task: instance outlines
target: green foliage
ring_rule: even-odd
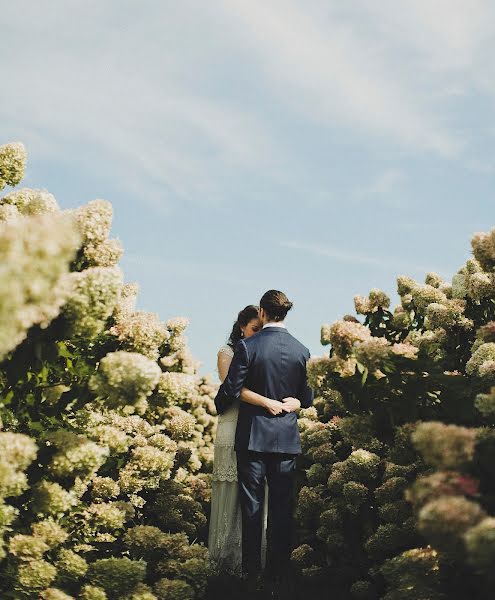
[[[434,273],[427,273],[424,285],[402,275],[396,281],[401,303],[392,310],[389,296],[374,288],[367,297],[355,296],[356,312],[364,317],[361,321],[351,315],[321,328],[321,342],[330,348],[325,356],[309,360],[308,375],[317,397],[312,408],[302,412],[299,421],[303,450],[299,463],[300,492],[296,512],[299,545],[291,556],[305,585],[316,579],[323,598],[329,586],[337,586],[344,597],[397,599],[490,598],[495,592],[495,578],[488,576],[493,553],[495,502],[495,351],[495,230],[472,237],[473,255],[448,283]],[[316,573],[302,566],[307,555],[320,567]]]
[[[214,431],[214,386],[208,378],[199,378],[184,336],[188,321],[180,317],[162,323],[156,314],[135,310],[138,284],[126,283],[117,264],[123,252],[119,241],[109,239],[112,216],[112,204],[98,199],[72,211],[61,211],[50,193],[23,189],[0,198],[0,254],[10,281],[0,290],[0,434],[0,597],[60,599],[70,598],[147,600],[182,597],[194,599],[204,596],[208,568],[205,545]],[[0,147],[0,174],[3,184],[16,184],[23,169],[23,147]],[[37,303],[35,291],[43,292],[46,300]],[[30,234],[29,243],[19,244],[16,239]]]

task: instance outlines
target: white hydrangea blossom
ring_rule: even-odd
[[[36,458],[38,448],[33,439],[23,434],[8,432],[0,432],[0,466],[1,470],[0,485],[0,498],[4,498],[22,493],[27,486],[27,478],[24,472],[30,464]]]
[[[83,255],[88,266],[96,266],[109,267],[114,266],[118,263],[122,256],[124,251],[122,243],[119,239],[109,239],[97,244],[89,244],[84,247]]]
[[[157,387],[157,393],[166,399],[168,404],[173,404],[189,400],[195,393],[195,378],[185,373],[175,372],[165,372],[160,375]]]
[[[111,334],[116,336],[124,349],[141,353],[151,359],[157,360],[159,356],[159,348],[170,336],[168,329],[159,319],[158,314],[144,311],[135,311],[118,317],[115,325],[109,331]]]
[[[360,323],[349,321],[340,320],[335,322],[331,325],[328,338],[334,349],[337,354],[344,358],[351,352],[354,345],[359,342],[363,342],[369,340],[371,337],[371,333],[369,329]]]
[[[113,208],[111,203],[105,200],[100,199],[96,199],[79,208],[74,211],[79,228],[81,232],[84,246],[90,244],[97,245],[102,243],[109,237],[113,215]]]
[[[4,188],[6,185],[13,186],[18,185],[24,176],[27,159],[27,153],[23,144],[19,142],[13,142],[0,146],[0,190]]]
[[[178,336],[182,334],[189,325],[189,319],[185,317],[174,317],[176,318],[169,319],[166,323],[166,325],[172,335]]]
[[[16,220],[21,217],[21,213],[19,211],[16,206],[8,204],[0,204],[0,222],[10,222]]]
[[[100,396],[106,396],[111,404],[116,406],[123,405],[133,405],[151,395],[160,378],[161,370],[156,362],[138,353],[122,351],[108,353],[100,362],[98,370],[89,380],[89,386],[92,391]]]
[[[40,189],[22,188],[9,193],[0,199],[0,204],[15,206],[19,213],[24,216],[48,213],[59,212],[60,208],[54,196],[46,190]]]
[[[61,214],[45,214],[0,224],[0,358],[15,347],[25,338],[27,330],[36,323],[45,328],[57,316],[70,291],[68,268],[75,255],[80,243],[77,231],[71,218]]]
[[[80,272],[70,272],[71,293],[63,309],[63,313],[69,324],[70,335],[75,337],[92,338],[102,332],[106,324],[107,319],[112,315],[119,299],[122,284],[123,274],[119,267],[93,267]]]
[[[120,297],[119,301],[115,309],[115,319],[118,320],[124,319],[131,313],[135,312],[136,308],[137,296],[139,292],[139,284],[135,282],[127,283],[122,286]]]
[[[471,242],[474,256],[483,268],[487,270],[492,270],[495,265],[495,229],[493,229],[489,232],[480,232],[473,235]]]
[[[473,353],[471,357],[466,364],[466,373],[469,375],[482,375],[481,370],[484,363],[488,361],[491,362],[495,361],[495,342],[488,342],[480,345]]]

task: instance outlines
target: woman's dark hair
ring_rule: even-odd
[[[242,310],[238,313],[238,317],[233,326],[232,331],[228,340],[227,344],[234,350],[238,342],[242,337],[242,332],[241,327],[245,327],[250,321],[259,317],[259,307],[254,305],[248,305]]]
[[[292,307],[293,303],[289,301],[287,297],[283,292],[276,290],[268,290],[263,296],[260,301],[260,308],[264,309],[267,316],[270,321],[280,321],[284,320],[287,313]]]

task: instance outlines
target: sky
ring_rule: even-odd
[[[99,197],[114,203],[113,237],[120,238],[126,251],[121,262],[126,282],[139,282],[138,309],[156,312],[164,320],[176,316],[189,317],[188,339],[193,355],[202,362],[201,373],[215,376],[216,352],[225,341],[240,308],[258,301],[266,289],[282,289],[294,303],[286,325],[315,355],[322,354],[320,327],[354,311],[353,297],[378,286],[396,300],[396,276],[406,274],[420,281],[432,270],[449,280],[470,255],[471,235],[495,227],[494,192],[495,158],[495,3],[479,0],[345,0],[195,0],[76,0],[0,0],[0,77],[0,144],[22,140],[28,150],[28,168],[21,186],[50,190],[64,209],[78,206]]]

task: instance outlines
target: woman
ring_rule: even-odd
[[[242,555],[242,539],[241,512],[238,491],[236,455],[234,448],[235,433],[239,408],[238,402],[219,417],[214,448],[214,460],[212,482],[211,510],[208,545],[211,565],[218,572],[225,572],[241,577]],[[261,328],[257,306],[247,305],[238,315],[227,344],[221,347],[217,356],[217,365],[219,377],[222,382],[227,375],[237,341],[255,335]],[[262,396],[244,387],[241,392],[241,400],[262,406],[273,415],[282,411],[280,402]],[[264,566],[266,556],[267,501],[268,494],[265,486],[262,546],[262,561]]]

